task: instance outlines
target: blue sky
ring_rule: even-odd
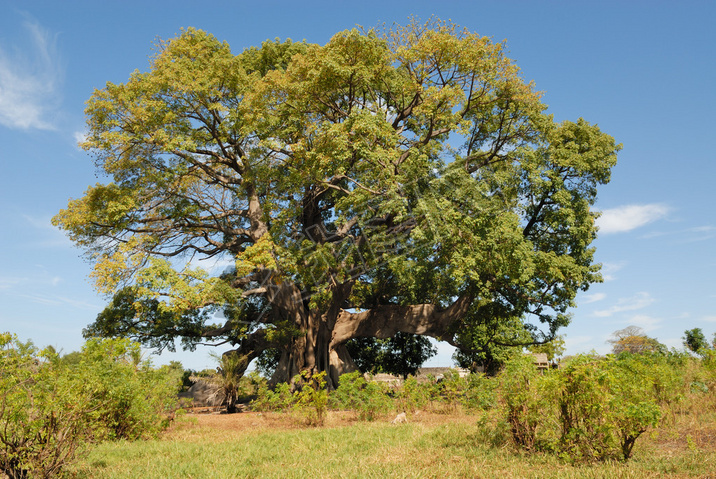
[[[710,337],[716,330],[716,206],[712,185],[716,177],[715,129],[716,93],[716,2],[706,1],[433,1],[209,1],[0,1],[0,331],[11,331],[42,346],[52,345],[69,353],[82,345],[81,329],[92,321],[107,301],[94,291],[88,277],[90,267],[63,234],[51,226],[50,218],[97,179],[92,158],[75,146],[84,129],[83,107],[95,88],[102,88],[107,81],[124,82],[135,69],[146,70],[156,38],[171,38],[188,26],[201,28],[228,42],[236,53],[276,36],[325,44],[335,32],[358,25],[375,26],[406,22],[410,14],[426,20],[433,14],[499,41],[504,40],[526,80],[533,80],[557,120],[585,118],[624,144],[610,184],[601,189],[597,206],[604,213],[596,246],[606,281],[579,295],[571,326],[564,330],[569,354],[592,350],[607,353],[612,332],[634,324],[670,347],[679,347],[685,329],[700,327]],[[164,355],[155,362],[177,359],[195,370],[215,365],[206,348],[190,354]],[[450,365],[450,351],[442,346],[430,365]]]

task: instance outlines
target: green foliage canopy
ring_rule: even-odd
[[[706,355],[706,352],[710,350],[716,350],[716,334],[714,334],[714,338],[712,344],[709,343],[701,328],[693,328],[693,329],[685,331],[683,341],[687,349],[692,352],[702,356]]]
[[[382,32],[353,30],[337,33],[325,46],[275,40],[236,54],[213,36],[191,27],[175,38],[159,43],[148,72],[135,71],[125,84],[110,83],[94,93],[87,106],[88,137],[82,146],[93,155],[99,171],[111,181],[89,187],[82,198],[74,199],[53,219],[89,256],[94,265],[93,278],[98,289],[115,297],[86,334],[129,336],[155,348],[172,347],[178,337],[188,349],[211,338],[230,342],[249,360],[270,347],[283,351],[277,369],[285,380],[303,369],[331,370],[329,381],[352,366],[344,342],[359,337],[388,338],[399,332],[429,335],[461,346],[461,333],[495,321],[521,321],[534,340],[549,338],[570,320],[567,313],[577,292],[600,280],[590,244],[596,235],[594,205],[598,185],[607,183],[620,146],[586,120],[554,122],[533,85],[524,81],[516,65],[505,55],[505,46],[436,19]],[[232,265],[221,273],[198,267],[198,259],[218,258]]]

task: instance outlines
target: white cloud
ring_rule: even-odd
[[[74,139],[77,144],[83,143],[86,141],[87,137],[87,133],[84,131],[75,131],[73,135]]]
[[[606,294],[602,293],[597,293],[593,294],[585,295],[583,301],[581,301],[581,304],[588,304],[600,301],[606,298]]]
[[[618,313],[642,309],[652,304],[654,300],[647,292],[640,292],[632,297],[619,299],[616,305],[604,310],[595,311],[594,315],[598,317],[610,317]]]
[[[711,233],[716,232],[716,227],[708,225],[703,226],[695,227],[689,229],[688,231],[698,233]]]
[[[602,263],[601,273],[602,277],[605,282],[612,281],[616,279],[615,273],[622,269],[625,265],[624,261],[619,263]]]
[[[31,40],[31,45],[23,50],[15,48],[11,55],[5,46],[0,46],[0,124],[10,128],[25,129],[54,129],[52,115],[59,106],[58,97],[59,84],[62,77],[62,69],[56,50],[55,39],[50,33],[35,22],[25,21],[23,26]]]
[[[37,229],[49,230],[53,230],[56,228],[52,224],[50,217],[44,217],[32,216],[28,214],[23,214],[24,219],[32,226]]]
[[[660,219],[666,216],[670,210],[666,205],[660,204],[648,204],[644,205],[627,205],[616,208],[603,210],[601,216],[597,219],[596,223],[599,228],[599,232],[603,234],[608,234],[626,232],[630,231]]]
[[[706,316],[701,318],[700,317],[701,321],[710,322],[716,322],[716,315],[711,315],[713,316]]]
[[[41,289],[47,286],[57,286],[65,281],[63,277],[57,275],[53,275],[43,264],[35,264],[33,268],[26,268],[26,276],[0,276],[0,291],[12,292],[13,293],[18,292],[24,294],[37,289]]]
[[[651,238],[672,236],[670,237],[678,236],[680,241],[688,243],[694,242],[705,241],[716,237],[716,227],[709,225],[706,225],[685,229],[666,232],[662,231],[657,231],[651,232],[643,236],[643,238]]]
[[[688,237],[686,238],[686,242],[696,242],[709,240],[716,237],[716,227],[710,226],[701,226],[699,227],[695,227],[687,230]]]

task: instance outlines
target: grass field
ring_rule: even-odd
[[[79,478],[327,478],[565,478],[716,478],[716,415],[711,412],[684,410],[657,430],[647,432],[637,444],[633,458],[627,463],[570,464],[553,455],[524,453],[493,439],[495,433],[485,426],[486,417],[481,415],[420,413],[409,415],[407,424],[391,424],[389,416],[373,422],[356,421],[352,413],[330,412],[325,427],[307,429],[288,413],[190,414],[181,417],[159,439],[136,442],[104,443],[90,450],[73,470],[72,476]]]

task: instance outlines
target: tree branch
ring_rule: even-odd
[[[380,305],[363,312],[353,313],[343,310],[339,315],[331,339],[331,347],[334,348],[350,339],[358,337],[374,337],[382,339],[392,337],[399,331],[410,333],[430,336],[437,339],[450,341],[449,332],[450,327],[465,316],[474,298],[474,294],[469,291],[464,293],[448,308],[440,309],[434,304],[422,304],[406,306],[392,305]]]

